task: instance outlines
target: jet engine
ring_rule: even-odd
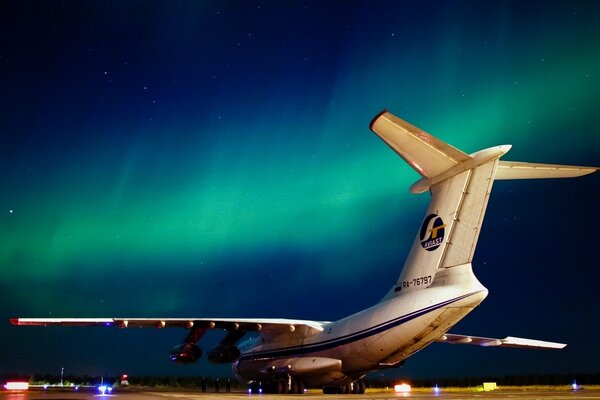
[[[208,352],[207,358],[211,363],[220,364],[230,363],[236,360],[240,357],[240,351],[235,345],[227,344],[221,344],[214,347]]]
[[[188,364],[193,363],[199,360],[202,354],[202,350],[194,343],[183,343],[172,348],[170,352],[170,360],[177,363],[184,364]]]

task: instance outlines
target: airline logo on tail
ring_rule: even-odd
[[[441,218],[436,214],[430,214],[424,220],[420,230],[420,241],[423,248],[428,251],[433,251],[437,249],[443,242],[445,231],[446,226]]]

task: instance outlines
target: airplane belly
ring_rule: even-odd
[[[332,384],[346,378],[342,371],[342,364],[341,360],[327,357],[307,356],[303,357],[284,358],[274,359],[261,359],[241,360],[233,364],[234,372],[245,381],[266,381],[288,376],[292,376],[302,380],[308,386],[324,386]]]

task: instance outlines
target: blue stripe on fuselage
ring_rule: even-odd
[[[343,345],[354,342],[385,331],[435,310],[455,302],[466,298],[480,292],[477,291],[424,308],[407,314],[363,330],[339,337],[316,343],[273,350],[268,350],[243,354],[238,361],[246,361],[259,359],[294,356],[326,350]]]

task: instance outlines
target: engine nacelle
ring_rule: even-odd
[[[240,351],[235,345],[227,344],[220,344],[210,350],[207,356],[208,361],[212,363],[219,364],[232,363],[240,357]]]
[[[170,360],[177,363],[184,364],[188,364],[193,363],[199,360],[202,354],[202,350],[194,343],[183,343],[174,347],[173,347],[170,353]]]

